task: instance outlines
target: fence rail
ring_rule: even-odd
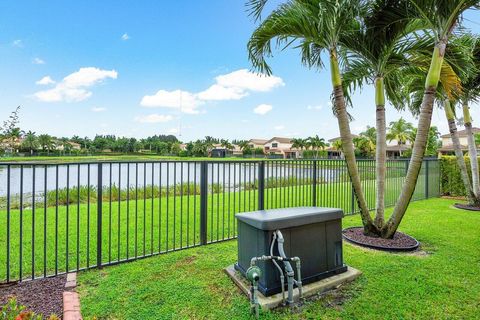
[[[261,209],[300,206],[340,207],[347,215],[358,212],[345,164],[342,160],[261,160],[256,161],[166,161],[71,163],[60,164],[46,163],[0,163],[0,283],[51,276],[67,272],[120,263],[172,251],[236,238],[236,213]],[[437,160],[424,160],[413,199],[418,200],[439,196],[439,164]],[[408,160],[390,160],[388,164],[386,183],[386,206],[393,206],[400,192],[408,166]],[[370,209],[375,208],[375,162],[371,160],[357,160],[366,200]]]

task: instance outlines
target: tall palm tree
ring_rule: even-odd
[[[345,35],[344,40],[347,44],[348,58],[346,62],[346,71],[344,75],[345,83],[348,87],[355,89],[365,84],[373,84],[375,92],[376,128],[375,148],[376,184],[376,206],[375,225],[380,229],[384,225],[386,164],[386,125],[385,106],[386,98],[391,101],[397,101],[399,98],[397,89],[402,68],[409,65],[409,57],[411,53],[425,48],[425,40],[411,41],[409,34],[422,26],[419,22],[408,19],[402,19],[401,16],[394,14],[404,5],[402,1],[392,0],[375,0],[367,2],[363,23],[364,27],[355,32]],[[364,152],[369,153],[369,144],[361,137],[357,137],[356,142],[364,147]]]
[[[36,132],[29,131],[25,134],[24,139],[22,142],[22,147],[28,150],[29,150],[30,154],[32,155],[35,149],[36,150],[39,146],[38,140],[35,133]]]
[[[460,22],[459,20],[464,11],[473,7],[479,7],[480,0],[410,0],[406,2],[405,11],[405,18],[422,20],[427,27],[427,31],[433,35],[435,40],[435,44],[428,72],[427,71],[422,102],[419,114],[418,129],[409,166],[404,184],[391,216],[388,221],[382,229],[382,237],[391,238],[395,233],[405,214],[413,195],[422,164],[427,142],[428,134],[431,123],[432,114],[435,97],[441,73],[447,45],[452,34]]]
[[[439,107],[443,108],[445,113],[450,133],[453,148],[470,205],[474,205],[477,201],[468,174],[468,172],[458,136],[454,105],[450,104],[452,100],[456,100],[461,94],[462,90],[460,78],[464,78],[474,66],[469,51],[471,38],[469,36],[453,37],[445,54],[446,59],[441,68],[439,84],[435,94]],[[423,86],[425,79],[425,70],[427,70],[429,57],[423,56],[420,53],[415,59],[417,63],[415,67],[407,69],[406,80],[403,85],[405,92],[411,94],[411,98],[407,96],[405,103],[413,113],[418,115],[420,108],[423,92]],[[432,126],[429,130],[426,150],[438,134],[438,132],[432,132]],[[415,131],[415,135],[409,138],[410,142],[414,145],[418,130],[414,129],[410,135]]]
[[[480,198],[480,183],[477,147],[472,128],[472,121],[469,104],[480,101],[480,38],[471,36],[472,46],[472,53],[473,63],[475,64],[475,68],[471,68],[468,76],[462,78],[462,93],[460,98],[460,102],[462,105],[464,120],[464,124],[467,135],[471,169],[473,191],[475,194],[476,198]]]
[[[266,57],[272,55],[272,47],[271,42],[276,40],[277,45],[283,48],[294,46],[300,49],[303,64],[309,67],[321,69],[323,65],[322,54],[327,51],[329,58],[329,63],[331,74],[331,82],[333,89],[334,111],[338,122],[346,164],[363,223],[365,234],[378,234],[378,230],[375,226],[368,209],[363,192],[355,156],[353,141],[349,123],[350,119],[346,109],[346,100],[340,68],[340,53],[345,46],[341,39],[344,35],[360,28],[359,18],[363,1],[359,0],[289,0],[275,8],[272,13],[262,21],[253,33],[248,43],[249,58],[256,70],[271,75],[271,69],[266,61]],[[251,0],[247,3],[251,14],[258,20],[268,0]]]

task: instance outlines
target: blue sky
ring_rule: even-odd
[[[245,45],[255,25],[245,12],[244,0],[108,1],[67,0],[43,1],[15,1],[5,0],[0,3],[0,119],[5,119],[17,105],[21,105],[21,129],[61,136],[107,134],[138,137],[156,134],[181,134],[180,139],[186,141],[208,135],[232,139],[267,138],[274,136],[304,137],[317,134],[328,139],[338,135],[336,121],[328,104],[331,90],[328,70],[320,72],[306,69],[300,64],[298,53],[293,50],[277,53],[270,61],[275,76],[266,80],[248,72],[250,66]],[[373,93],[369,87],[354,96],[352,131],[357,133],[374,123]],[[479,12],[468,12],[466,25],[478,33],[480,16]],[[446,134],[446,127],[442,111],[434,111],[433,122]],[[400,113],[390,108],[387,114],[388,122],[403,116],[416,123],[407,113]],[[472,106],[474,119],[480,118],[479,106]]]

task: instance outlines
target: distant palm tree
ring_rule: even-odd
[[[292,144],[292,148],[294,148],[299,149],[303,158],[303,149],[307,147],[307,142],[305,139],[299,138],[294,138],[291,140]]]
[[[390,142],[394,140],[396,140],[398,145],[405,145],[411,136],[412,131],[414,128],[412,124],[401,117],[398,121],[392,121],[389,126],[387,136],[386,134],[387,139]]]
[[[227,150],[233,150],[234,148],[233,144],[231,143],[226,139],[221,139],[220,144],[221,142],[221,146]]]
[[[60,139],[60,144],[63,148],[64,153],[71,151],[72,147],[68,138],[64,137]]]
[[[315,159],[317,159],[319,150],[323,150],[322,151],[329,145],[325,142],[325,138],[321,138],[317,135],[308,138],[307,146],[308,144],[315,152]]]
[[[48,153],[52,150],[53,150],[55,146],[54,142],[53,137],[47,134],[42,134],[38,136],[38,142],[40,145],[43,151],[45,151]]]
[[[39,143],[37,138],[35,132],[29,131],[25,134],[24,139],[22,142],[22,147],[30,151],[31,156],[35,150],[39,147]]]

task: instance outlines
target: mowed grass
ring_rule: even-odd
[[[6,210],[0,210],[0,282],[50,275],[97,266],[97,203],[93,202],[89,204],[72,204],[68,206],[48,207],[45,214],[40,202],[35,209],[11,210],[9,216]],[[102,207],[101,247],[103,264],[200,245],[200,195],[174,196],[149,199],[132,196],[130,201],[104,201]],[[256,210],[258,203],[258,191],[253,189],[243,191],[229,192],[220,188],[218,193],[209,193],[207,201],[207,242],[231,239],[236,236],[236,226],[235,213]],[[312,206],[312,185],[301,185],[265,189],[265,208],[304,206]],[[342,208],[346,214],[358,209],[352,195],[350,182],[317,184],[317,206]],[[403,177],[387,179],[386,203],[393,205],[400,191]],[[375,182],[366,180],[363,185],[370,208],[375,206]],[[425,195],[425,179],[419,179],[414,199],[423,199]],[[430,195],[434,195],[436,186],[432,185]]]
[[[394,254],[363,249],[344,243],[344,257],[347,264],[362,271],[363,275],[352,284],[347,285],[336,295],[328,294],[316,300],[309,300],[300,308],[292,312],[286,309],[263,313],[261,319],[478,319],[480,310],[480,270],[477,266],[480,262],[480,214],[452,208],[453,200],[433,199],[411,203],[400,229],[416,238],[422,243],[421,249],[428,255]],[[223,268],[236,262],[237,242],[233,240],[168,254],[111,267],[79,273],[78,281],[82,312],[85,319],[195,319],[254,319],[249,313],[249,302],[223,272]],[[344,218],[344,227],[354,226],[360,223],[358,215]],[[343,303],[336,303],[340,295]]]

